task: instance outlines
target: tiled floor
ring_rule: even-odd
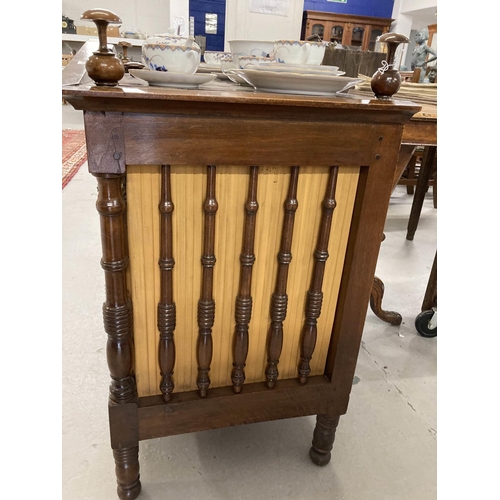
[[[140,442],[142,500],[257,500],[263,498],[281,500],[435,500],[437,488],[436,363],[437,338],[423,338],[415,331],[414,320],[419,311],[436,249],[437,210],[433,208],[431,189],[427,195],[414,241],[404,239],[412,198],[403,187],[398,187],[392,196],[377,271],[385,284],[384,308],[398,311],[404,317],[401,327],[390,326],[368,311],[348,413],[341,418],[331,462],[323,469],[313,465],[308,456],[314,423],[314,416],[216,430]],[[63,285],[63,500],[112,500],[117,498],[113,457],[110,449],[107,418],[108,372],[105,351],[105,339],[100,312],[104,295],[98,218],[95,210],[96,184],[84,165],[62,192]],[[69,106],[63,106],[63,128],[82,128],[82,116]]]

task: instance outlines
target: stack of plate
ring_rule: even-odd
[[[346,90],[363,81],[362,80],[343,76],[346,72],[338,71],[338,67],[332,66],[291,64],[281,63],[269,63],[259,65],[247,64],[244,69],[232,69],[225,72],[230,76],[237,76],[259,91],[291,94],[331,96]]]
[[[218,78],[227,80],[229,78],[222,71],[221,66],[220,64],[216,64],[200,63],[199,68],[198,66],[197,73],[200,74],[207,74],[211,73],[216,75],[217,77]]]

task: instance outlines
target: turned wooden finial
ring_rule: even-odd
[[[404,35],[396,33],[384,33],[379,39],[379,41],[387,43],[388,47],[388,51],[386,61],[383,61],[383,66],[376,71],[371,80],[371,87],[375,95],[379,99],[391,99],[394,94],[400,89],[401,83],[401,76],[398,70],[394,68],[394,60],[397,47],[402,43],[409,43],[410,40]]]
[[[99,42],[99,49],[90,56],[86,64],[86,69],[89,75],[98,86],[115,86],[123,78],[125,71],[123,64],[108,47],[107,40],[107,28],[108,24],[122,24],[121,19],[114,13],[105,9],[91,9],[84,12],[81,17],[81,20],[93,21],[97,27]]]
[[[130,60],[128,57],[128,48],[132,46],[131,42],[121,41],[117,44],[121,47],[122,47],[123,54],[122,61],[124,64],[130,61]]]

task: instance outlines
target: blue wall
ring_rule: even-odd
[[[347,3],[328,2],[325,0],[304,0],[304,10],[310,10],[328,12],[333,12],[341,14],[346,14],[391,18],[394,2],[394,0],[347,0]]]
[[[189,13],[190,17],[194,17],[194,32],[195,36],[206,36],[206,51],[224,51],[224,45],[225,18],[226,4],[226,0],[189,0]],[[213,13],[217,14],[217,34],[205,34],[205,13]]]

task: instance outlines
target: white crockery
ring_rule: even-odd
[[[320,65],[323,59],[325,50],[325,46],[322,42],[318,42],[295,40],[278,40],[274,42],[273,51],[273,56],[279,63],[297,64]]]
[[[284,72],[263,71],[259,69],[247,69],[231,70],[231,75],[235,74],[245,80],[257,90],[268,92],[272,92],[288,94],[333,96],[354,86],[362,81],[361,79],[342,76],[338,76],[317,74],[307,74]]]
[[[277,63],[277,62],[259,66],[251,64],[246,65],[246,69],[258,69],[262,71],[268,71],[292,73],[329,75],[334,76],[340,76],[345,75],[345,71],[339,71],[337,66],[319,65],[306,65],[308,64],[301,65],[297,64]]]
[[[185,74],[194,74],[199,66],[201,57],[201,49],[196,43],[193,38],[180,37],[169,33],[152,36],[145,40],[142,47],[142,60],[147,69],[154,71],[171,72]]]
[[[271,64],[272,63],[276,63],[275,59],[271,57],[251,56],[237,56],[238,63],[238,67],[241,69],[245,68],[249,64],[258,66],[263,65]]]
[[[190,88],[188,89],[198,88],[198,86],[215,80],[216,76],[215,74],[186,74],[166,72],[156,71],[152,71],[145,69],[130,69],[129,72],[133,77],[141,79],[148,82],[152,86],[170,87],[179,88]]]
[[[220,66],[220,63],[221,59],[231,54],[226,52],[220,51],[205,51],[203,55],[203,58],[205,62],[209,65],[214,66]]]
[[[234,55],[244,55],[259,56],[264,57],[271,56],[274,49],[274,41],[252,40],[230,40],[228,42],[230,46],[231,53]]]

